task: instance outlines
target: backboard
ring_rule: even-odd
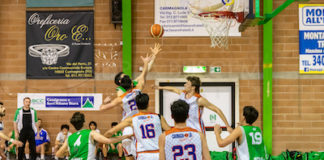
[[[239,28],[244,19],[250,15],[251,11],[251,7],[250,1],[254,0],[155,0],[155,23],[164,26],[164,37],[179,37],[202,36],[210,36],[212,41],[212,47],[218,46],[219,47],[228,46],[227,36],[241,36],[241,33],[239,32]],[[231,18],[227,15],[219,15],[219,11],[231,12]],[[214,28],[219,29],[214,32]]]

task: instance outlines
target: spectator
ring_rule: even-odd
[[[89,129],[97,131],[99,133],[101,132],[99,131],[101,130],[97,129],[97,123],[95,121],[91,121],[89,124]]]
[[[14,121],[15,137],[19,136],[19,140],[23,142],[23,146],[18,148],[18,160],[23,160],[24,156],[24,151],[26,142],[28,141],[29,145],[31,160],[35,160],[36,158],[36,150],[35,137],[35,133],[37,133],[37,129],[36,125],[37,119],[37,114],[36,110],[30,107],[31,100],[28,96],[23,99],[24,106],[17,109],[16,113],[15,114]]]
[[[100,155],[102,155],[102,147],[99,147],[103,145],[98,143],[97,143],[96,146],[96,159],[99,160]],[[91,121],[89,124],[89,129],[92,130],[96,131],[96,132],[100,133],[100,131],[101,130],[97,129],[97,123],[95,121]]]
[[[62,125],[61,126],[61,130],[58,134],[56,138],[54,150],[55,154],[56,154],[56,153],[60,148],[68,137],[73,133],[69,132],[69,125],[65,124],[64,124]],[[55,160],[58,160],[58,157],[55,156]]]
[[[123,156],[123,147],[121,142],[117,142],[117,143],[107,145],[103,145],[103,151],[104,159],[107,160],[108,153],[109,155],[118,154],[119,159],[120,158]],[[119,131],[112,136],[113,137],[123,136],[122,135],[122,131]],[[112,128],[118,124],[117,122],[112,122],[111,124],[111,128]]]

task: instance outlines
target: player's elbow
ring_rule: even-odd
[[[226,147],[229,143],[226,143],[226,141],[218,141],[218,146],[224,148],[222,147]]]
[[[224,143],[219,143],[218,146],[222,148],[226,146]]]

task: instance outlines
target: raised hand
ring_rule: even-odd
[[[22,142],[17,140],[13,140],[12,143],[19,147],[23,146],[23,143]]]
[[[104,100],[104,102],[102,103],[107,104],[111,102],[111,100],[110,96],[107,96]]]
[[[155,43],[155,44],[154,48],[150,48],[150,49],[152,53],[151,57],[152,56],[155,56],[160,52],[162,51],[161,47],[159,43]]]
[[[147,64],[151,61],[152,57],[150,55],[149,57],[147,53],[146,57],[141,56],[141,58],[145,65],[145,62]]]

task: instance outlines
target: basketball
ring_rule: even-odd
[[[163,36],[164,30],[162,26],[158,24],[155,24],[151,25],[150,29],[150,33],[153,38],[159,38]]]

